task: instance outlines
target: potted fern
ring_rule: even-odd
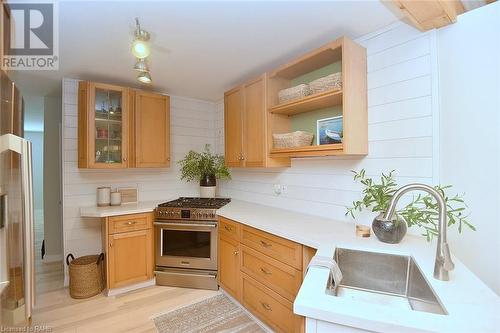
[[[414,195],[410,203],[396,211],[397,217],[397,221],[391,225],[387,225],[381,226],[373,224],[372,229],[379,240],[390,243],[398,243],[402,240],[406,233],[407,227],[420,227],[424,231],[422,235],[426,237],[427,241],[431,241],[433,237],[438,235],[438,205],[429,194],[424,194]],[[386,174],[382,173],[379,184],[367,175],[363,168],[360,172],[353,171],[355,181],[359,181],[363,187],[363,196],[360,200],[354,201],[352,207],[348,207],[345,215],[350,215],[355,218],[355,212],[360,212],[364,209],[369,209],[373,212],[380,214],[384,214],[388,207],[392,197],[399,187],[394,178],[394,170]],[[447,216],[448,226],[458,224],[458,230],[460,234],[465,226],[472,230],[476,230],[474,226],[468,221],[468,217],[465,213],[466,205],[463,199],[463,195],[448,196],[446,193],[452,186],[451,185],[443,186],[439,185],[434,187],[443,197],[447,206]]]
[[[224,156],[210,153],[210,145],[206,144],[203,152],[198,152],[190,150],[183,160],[179,161],[181,175],[181,179],[185,180],[189,182],[194,180],[199,181],[200,187],[200,197],[205,198],[212,198],[216,196],[217,179],[231,179],[229,170],[224,163]]]

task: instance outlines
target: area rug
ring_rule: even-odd
[[[209,332],[243,333],[266,332],[242,309],[231,301],[225,294],[220,294],[199,302],[161,315],[153,318],[156,327],[159,333],[187,333],[202,332],[211,333]]]

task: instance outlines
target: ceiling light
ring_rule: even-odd
[[[149,68],[148,65],[146,61],[146,59],[138,59],[138,60],[134,66],[134,69],[140,72],[149,72]]]
[[[150,36],[149,32],[141,29],[138,18],[136,18],[136,27],[135,36],[134,40],[132,44],[132,52],[134,56],[140,59],[143,59],[149,56],[150,52],[150,46],[149,44]]]
[[[152,80],[149,72],[142,72],[138,75],[137,80],[141,82],[141,83],[150,84],[152,83]]]

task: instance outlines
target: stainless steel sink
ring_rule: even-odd
[[[448,314],[422,273],[414,259],[410,256],[405,256],[337,248],[334,255],[343,276],[341,283],[335,288],[329,286],[328,293],[338,297],[345,297],[361,301],[397,307],[443,315]]]

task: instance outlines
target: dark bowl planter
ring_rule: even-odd
[[[200,180],[200,186],[205,187],[209,187],[216,186],[216,176],[214,175],[204,175]]]
[[[382,218],[384,213],[380,213],[373,221],[372,226],[374,233],[378,239],[382,242],[386,243],[395,244],[400,243],[406,234],[407,230],[407,226],[405,221],[402,218],[398,217],[398,221],[384,221]]]

